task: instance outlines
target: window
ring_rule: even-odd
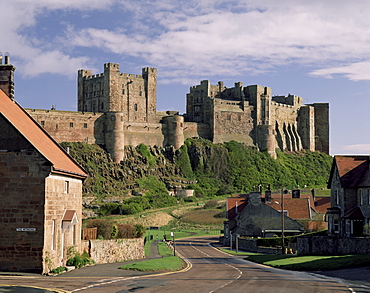
[[[338,205],[339,205],[340,201],[339,203],[339,199],[338,190],[335,190],[335,204]]]
[[[65,181],[64,184],[64,193],[69,193],[69,181]]]
[[[73,126],[73,122],[70,122],[70,127],[73,128],[74,124]]]
[[[84,128],[87,128],[87,123],[84,123]]]
[[[134,104],[134,110],[137,111],[138,109],[137,104]]]
[[[52,228],[51,232],[52,238],[52,250],[55,250],[56,246],[56,232],[55,234],[56,226],[56,220],[52,220]]]
[[[41,121],[41,126],[44,127],[45,125],[45,121]]]
[[[125,92],[125,89],[122,89],[122,93],[124,96]]]

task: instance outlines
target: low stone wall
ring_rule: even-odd
[[[361,237],[355,238],[338,238],[323,236],[318,236],[314,237],[297,237],[297,248],[298,254],[303,255],[335,255],[358,254],[370,254],[370,238]]]
[[[281,249],[279,249],[271,247],[266,247],[258,246],[257,243],[257,239],[251,239],[239,238],[238,243],[238,247],[240,250],[244,250],[249,252],[253,252],[267,254],[276,254],[281,252]]]
[[[94,260],[97,264],[112,263],[145,258],[144,245],[144,238],[137,238],[133,239],[126,239],[104,240],[95,240],[83,241],[83,249],[88,252],[92,260]]]

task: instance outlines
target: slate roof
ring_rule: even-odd
[[[28,115],[18,103],[11,99],[0,89],[0,112],[19,132],[27,140],[52,164],[53,172],[71,175],[83,178],[89,177],[88,176],[85,171],[65,152],[53,138]]]
[[[369,162],[370,156],[334,156],[333,162],[329,180],[329,188],[331,188],[331,184],[334,174],[335,170],[338,170],[341,186],[343,188],[355,188],[365,186],[370,186]]]

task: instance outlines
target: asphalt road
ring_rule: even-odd
[[[43,292],[102,292],[106,293],[117,292],[121,293],[136,292],[157,292],[194,293],[203,292],[212,293],[251,292],[255,293],[262,292],[285,293],[310,292],[314,293],[323,292],[337,293],[342,292],[370,292],[370,287],[353,287],[338,279],[334,279],[330,277],[303,272],[295,272],[276,269],[256,264],[237,257],[227,255],[209,245],[210,239],[194,238],[189,238],[176,241],[176,250],[186,259],[188,266],[181,271],[174,273],[159,272],[148,275],[144,273],[118,270],[120,264],[98,265],[77,270],[56,277],[36,276],[21,277],[17,276],[0,276],[0,292],[14,292],[12,291],[1,291],[1,284],[14,285],[25,285],[50,289]]]

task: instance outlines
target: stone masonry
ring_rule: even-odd
[[[268,151],[274,158],[276,149],[292,151],[308,150],[329,153],[329,103],[319,103],[304,105],[301,97],[295,95],[281,96],[272,96],[272,88],[256,85],[244,86],[238,81],[233,88],[228,88],[221,82],[213,86],[206,79],[198,85],[191,87],[187,97],[186,114],[181,115],[176,111],[156,112],[157,69],[153,68],[142,68],[142,75],[120,73],[119,64],[106,63],[103,73],[93,75],[91,70],[78,70],[78,112],[27,109],[28,113],[58,141],[79,141],[99,144],[106,148],[117,163],[125,159],[124,145],[136,146],[142,143],[152,146],[174,145],[178,149],[186,138],[205,138],[217,143],[233,140],[257,147],[263,151]]]

